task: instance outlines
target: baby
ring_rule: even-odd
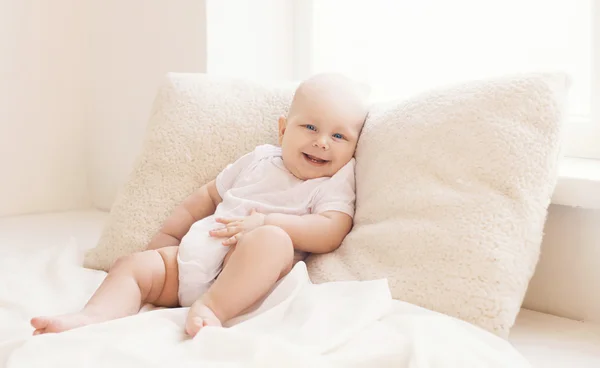
[[[190,307],[185,326],[186,332],[193,337],[204,326],[217,326],[242,313],[267,294],[278,280],[285,276],[307,253],[326,253],[337,249],[352,227],[355,201],[354,170],[354,152],[368,110],[363,92],[355,82],[336,74],[319,74],[301,83],[295,93],[288,115],[278,118],[279,146],[263,145],[229,165],[213,180],[197,190],[176,207],[144,251],[121,258],[114,263],[102,284],[80,312],[52,317],[36,317],[31,320],[35,335],[61,331],[136,314],[145,303],[166,307]]]

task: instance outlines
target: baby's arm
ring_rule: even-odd
[[[164,222],[161,228],[149,243],[147,249],[150,250],[170,246],[178,246],[182,238],[188,231],[193,223],[215,213],[216,207],[222,200],[216,188],[215,181],[213,180],[195,191],[184,200],[181,204],[176,207],[168,218]]]
[[[265,219],[265,224],[277,226],[285,230],[291,239],[295,249],[306,252],[315,253],[325,253],[333,251],[339,247],[345,237],[350,231],[352,227],[353,221],[351,217],[344,213],[336,211],[329,211],[318,214],[313,214],[301,216],[281,214],[276,213],[267,215]]]

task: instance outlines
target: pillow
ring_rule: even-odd
[[[306,262],[313,282],[318,283],[337,280],[363,280],[387,278],[393,297],[470,322],[505,338],[517,315],[538,259],[546,214],[556,180],[562,103],[567,87],[566,78],[559,74],[530,74],[461,84],[423,94],[408,100],[373,106],[360,138],[356,154],[356,179],[357,193],[355,226],[338,250],[324,255],[311,255]]]
[[[277,144],[277,118],[286,113],[295,89],[294,85],[270,86],[239,79],[211,76],[203,74],[178,74],[172,73],[167,76],[156,98],[141,152],[128,179],[113,204],[108,220],[96,247],[85,254],[84,267],[107,271],[113,262],[119,257],[143,250],[175,206],[198,187],[213,179],[228,164],[263,143]]]

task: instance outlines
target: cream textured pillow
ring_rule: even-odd
[[[175,206],[195,189],[214,178],[228,164],[261,144],[277,142],[277,118],[286,113],[292,98],[295,86],[266,86],[244,80],[211,76],[203,74],[169,74],[156,99],[142,150],[126,183],[117,197],[97,246],[86,254],[84,265],[89,268],[107,270],[118,257],[145,249],[149,241]]]
[[[387,278],[393,297],[465,320],[502,336],[506,336],[517,315],[538,259],[545,219],[556,178],[562,103],[567,88],[566,78],[561,75],[523,75],[459,85],[421,95],[407,101],[374,106],[363,130],[356,154],[357,209],[354,228],[337,251],[324,255],[312,255],[306,260],[312,280],[317,283],[338,280],[361,280]]]

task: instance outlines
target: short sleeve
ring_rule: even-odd
[[[234,162],[226,166],[218,175],[215,181],[216,187],[219,194],[222,199],[228,190],[232,188],[236,180],[240,174],[243,170],[251,165],[254,160],[255,156],[255,151],[248,153],[238,159]]]
[[[355,192],[355,159],[353,158],[349,162],[319,188],[313,200],[311,212],[315,214],[331,211],[336,211],[345,213],[354,218],[356,193]]]
[[[217,190],[222,199],[224,197],[225,193],[234,186],[237,179],[248,167],[253,167],[254,164],[267,157],[280,156],[281,154],[281,148],[273,145],[266,144],[257,146],[252,152],[246,154],[231,164],[227,165],[218,175],[215,181]]]

